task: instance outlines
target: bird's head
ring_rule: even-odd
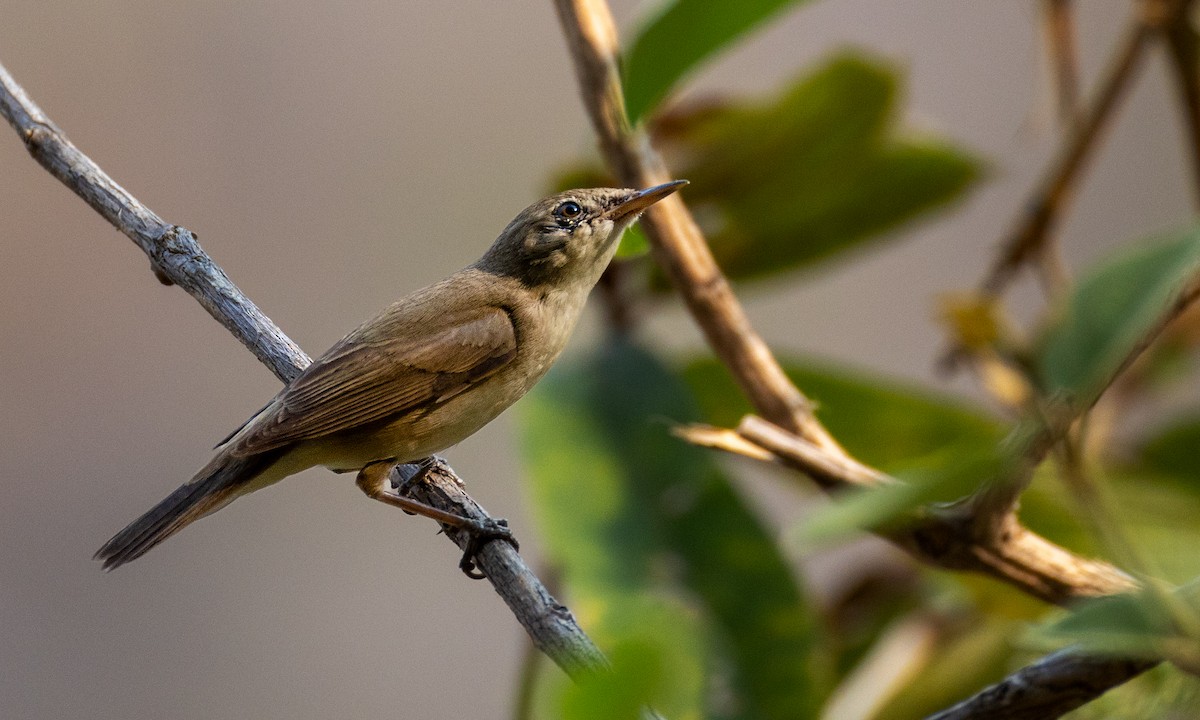
[[[594,285],[612,257],[622,233],[645,209],[685,185],[687,181],[677,180],[642,190],[603,188],[570,190],[545,198],[523,210],[504,230],[478,264],[482,269],[514,277],[529,286],[576,281]]]

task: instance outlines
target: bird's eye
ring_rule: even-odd
[[[578,202],[572,201],[567,201],[562,203],[555,209],[554,214],[561,220],[573,220],[578,218],[583,212],[583,208]]]

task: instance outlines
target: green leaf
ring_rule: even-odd
[[[896,138],[897,74],[889,65],[862,55],[843,53],[784,90],[779,97],[753,104],[706,106],[691,113],[677,113],[660,135],[669,155],[673,148],[685,161],[677,166],[679,176],[692,181],[684,197],[696,212],[721,267],[734,279],[760,278],[800,268],[883,237],[885,233],[918,216],[962,196],[981,173],[977,159],[938,139]]]
[[[871,465],[890,471],[918,463],[921,458],[961,444],[995,444],[1003,435],[1003,426],[984,411],[962,400],[863,373],[856,373],[831,363],[791,357],[780,357],[788,377],[817,405],[817,416],[852,455]],[[687,363],[684,373],[711,424],[733,427],[751,408],[725,368],[712,358],[703,358]]]
[[[827,661],[820,649],[821,637],[815,612],[805,601],[770,535],[734,492],[711,454],[669,436],[669,423],[694,420],[698,415],[685,385],[652,355],[620,342],[583,361],[559,363],[520,406],[520,420],[534,511],[546,541],[547,552],[562,572],[582,621],[600,614],[618,597],[633,592],[682,592],[695,599],[717,635],[733,673],[732,688],[749,716],[769,718],[804,716],[819,706],[824,689],[819,679]]]
[[[912,468],[898,474],[899,483],[868,489],[857,489],[841,493],[836,499],[797,525],[789,535],[794,541],[807,548],[837,540],[864,530],[878,529],[909,516],[917,508],[934,503],[945,503],[960,499],[990,480],[1008,475],[1012,470],[1017,458],[994,445],[975,446],[959,445],[925,458],[927,465],[920,469]]]
[[[705,630],[684,604],[659,596],[627,596],[610,603],[596,633],[600,639],[612,639],[607,650],[612,672],[591,674],[572,682],[563,677],[558,689],[557,711],[550,716],[558,720],[610,720],[643,717],[644,709],[651,708],[670,720],[702,720],[706,717],[703,706],[706,647],[704,642]]]
[[[1175,476],[1193,483],[1200,478],[1200,416],[1191,416],[1179,420],[1159,430],[1156,435],[1144,443],[1139,453],[1140,467],[1145,470]]]
[[[1139,592],[1093,599],[1083,602],[1064,615],[1037,628],[1031,637],[1035,642],[1080,645],[1089,651],[1150,657],[1165,656],[1184,667],[1200,668],[1200,638],[1194,634],[1200,626],[1200,585],[1194,582],[1172,591],[1147,589]]]
[[[1049,396],[1061,396],[1083,407],[1090,405],[1105,387],[1126,359],[1161,319],[1182,288],[1200,270],[1200,228],[1189,229],[1127,248],[1093,268],[1078,284],[1059,320],[1042,338],[1037,359],[1044,392]]]
[[[1200,685],[1194,676],[1186,674],[1169,664],[1162,664],[1157,667],[1109,691],[1070,714],[1070,720],[1144,720],[1148,718],[1200,718]]]
[[[1104,472],[1103,485],[1110,507],[1119,509],[1119,517],[1123,531],[1142,556],[1150,562],[1155,574],[1175,583],[1184,582],[1200,573],[1200,555],[1191,549],[1200,546],[1200,523],[1196,523],[1196,512],[1200,505],[1200,486],[1193,476],[1185,478],[1162,474],[1156,475],[1136,468],[1132,470]],[[1030,488],[1022,495],[1020,513],[1023,524],[1050,540],[1083,554],[1105,557],[1104,550],[1072,510],[1073,501],[1051,465],[1043,465],[1038,471]],[[1119,559],[1106,556],[1111,562]]]
[[[624,84],[627,113],[633,123],[654,108],[680,79],[715,52],[764,22],[789,5],[798,4],[801,0],[676,0],[664,4],[658,15],[645,25],[632,45],[624,61],[625,75]]]
[[[648,240],[640,226],[635,224],[626,230],[621,240],[614,258],[627,260],[643,256],[649,253],[650,248]]]

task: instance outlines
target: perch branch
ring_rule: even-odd
[[[76,148],[15,81],[0,64],[0,112],[21,137],[34,159],[143,250],[148,257],[155,275],[166,284],[176,284],[183,288],[285,383],[294,378],[309,362],[309,358],[231,282],[227,276],[201,249],[194,234],[182,227],[168,224],[119,185],[91,160]]]
[[[77,149],[0,64],[0,112],[22,138],[32,157],[146,252],[156,276],[166,284],[177,284],[188,292],[281,380],[289,382],[309,364],[311,359],[248,299],[200,247],[193,233],[179,226],[168,224],[109,177],[99,166]],[[556,601],[509,543],[488,543],[477,557],[477,564],[526,630],[536,646],[572,676],[606,666],[606,660],[563,605]],[[412,489],[417,499],[442,510],[480,520],[488,519],[486,512],[465,493],[460,479],[448,468],[441,467]],[[462,548],[468,540],[458,530],[442,527],[450,539]]]

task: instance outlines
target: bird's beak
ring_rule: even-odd
[[[675,180],[638,191],[619,204],[610,208],[606,214],[611,220],[617,221],[632,215],[637,215],[655,203],[671,194],[689,182],[686,180]]]

